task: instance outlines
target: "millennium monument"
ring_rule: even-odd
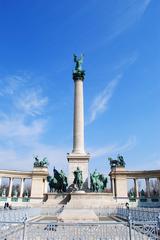
[[[109,207],[120,203],[124,204],[128,201],[135,206],[160,206],[160,170],[136,171],[130,171],[126,170],[126,164],[122,156],[118,155],[117,159],[108,158],[111,167],[109,175],[110,178],[111,188],[107,187],[108,178],[96,170],[91,174],[89,171],[88,167],[90,156],[85,150],[84,131],[84,112],[83,89],[83,85],[85,77],[85,72],[82,66],[83,62],[83,54],[79,58],[74,54],[74,62],[75,64],[72,76],[74,83],[74,104],[73,127],[73,148],[71,152],[67,154],[68,166],[68,178],[62,170],[53,169],[53,175],[50,175],[48,171],[48,162],[46,158],[40,159],[36,155],[32,171],[0,170],[0,206],[4,206],[4,203],[9,202],[16,206],[31,206],[35,204],[39,204],[46,203],[44,205],[57,206],[63,203],[68,208],[77,209],[90,208]],[[139,180],[144,180],[143,189],[140,189]],[[153,189],[153,178],[156,182],[156,188]],[[129,182],[132,182],[132,187],[128,191]],[[16,180],[18,180],[20,184],[16,185]],[[27,182],[30,182],[30,188],[28,187]]]
[[[160,170],[140,171],[126,171],[124,157],[118,154],[117,159],[108,158],[110,165],[110,175],[111,189],[107,189],[107,178],[96,170],[90,175],[88,171],[88,166],[90,155],[85,151],[84,142],[84,125],[83,84],[85,73],[82,68],[83,56],[79,58],[74,54],[75,68],[73,72],[74,88],[74,116],[73,139],[73,150],[67,155],[69,170],[68,179],[63,170],[58,171],[54,167],[52,176],[49,175],[48,168],[48,161],[46,157],[41,160],[38,156],[34,157],[33,171],[0,170],[0,239],[5,240],[16,240],[20,239],[25,240],[41,240],[48,239],[70,240],[79,239],[91,240],[99,239],[103,240],[110,239],[141,240],[160,239],[160,219],[159,208],[153,210],[153,207],[160,207]],[[140,191],[139,187],[138,180],[144,178],[146,187]],[[132,180],[133,186],[128,192],[128,181]],[[149,181],[154,179],[156,180],[157,188],[153,188],[153,184]],[[26,184],[27,180],[31,180],[31,186],[29,190]],[[8,185],[5,185],[3,180],[8,179]],[[19,179],[20,184],[16,185],[16,179]],[[147,208],[141,208],[142,206]]]
[[[88,169],[88,163],[90,158],[89,154],[85,152],[84,141],[84,112],[83,91],[83,83],[85,75],[85,71],[82,68],[83,58],[83,54],[79,59],[75,54],[74,56],[75,68],[73,72],[74,88],[74,117],[73,138],[73,148],[72,152],[67,155],[68,163],[69,164],[68,169],[69,167],[68,184],[72,185],[74,180],[74,176],[73,172],[77,170],[77,174],[81,169],[83,176],[82,175],[83,180],[83,188],[88,188],[88,178],[89,174]]]

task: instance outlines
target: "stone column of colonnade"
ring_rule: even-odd
[[[157,178],[158,184],[158,195],[160,198],[160,178]]]
[[[145,178],[146,188],[147,197],[150,197],[150,189],[149,178]]]
[[[76,64],[75,69],[73,72],[74,88],[74,111],[73,132],[73,149],[71,153],[67,155],[67,157],[69,164],[69,169],[68,180],[69,186],[73,184],[74,177],[73,173],[77,168],[78,166],[81,171],[82,171],[82,175],[84,184],[84,189],[88,187],[88,164],[90,156],[90,155],[85,152],[84,141],[84,112],[83,91],[83,84],[85,73],[81,66],[83,59],[82,54],[81,56],[78,60],[77,56],[74,56],[74,60]]]
[[[9,186],[9,190],[8,197],[11,197],[12,193],[13,181],[14,178],[12,177],[10,177]]]
[[[132,179],[134,180],[134,189],[136,196],[137,199],[139,196],[138,182],[138,179],[136,178]]]
[[[20,196],[22,199],[23,195],[24,189],[24,184],[25,178],[22,178],[21,181],[20,192]]]

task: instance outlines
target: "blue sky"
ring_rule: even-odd
[[[79,55],[84,52],[84,68],[86,72],[86,77],[84,83],[85,111],[85,143],[86,151],[91,153],[90,168],[91,173],[96,168],[100,171],[105,173],[109,171],[108,157],[116,157],[118,153],[124,156],[127,169],[158,169],[160,165],[160,109],[159,105],[160,99],[160,30],[159,26],[160,6],[160,1],[152,0],[90,0],[76,1],[70,0],[64,1],[24,0],[6,1],[0,0],[0,129],[0,169],[13,169],[32,170],[33,156],[48,157],[50,168],[55,167],[67,171],[66,153],[72,151],[73,98],[73,88],[72,71],[74,67],[73,58],[73,53]]]

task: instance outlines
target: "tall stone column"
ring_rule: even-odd
[[[73,148],[72,153],[75,154],[85,154],[84,147],[84,118],[83,93],[83,75],[81,76],[74,76],[74,97],[74,120],[73,139]]]
[[[26,179],[22,178],[21,181],[20,194],[21,199],[23,197],[24,185],[24,180]]]
[[[73,135],[73,149],[71,153],[67,155],[67,157],[69,164],[69,169],[68,182],[70,186],[73,182],[74,178],[73,172],[79,167],[82,172],[82,175],[84,184],[84,188],[88,187],[88,164],[90,156],[90,155],[85,152],[84,143],[84,113],[83,92],[83,84],[85,73],[81,66],[83,59],[82,55],[78,60],[77,56],[74,56],[74,60],[76,64],[75,69],[73,72],[74,88],[74,106]]]

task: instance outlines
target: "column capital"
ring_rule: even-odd
[[[75,72],[74,70],[73,75],[73,79],[74,81],[78,80],[82,80],[83,82],[85,75],[85,71],[79,71]]]

